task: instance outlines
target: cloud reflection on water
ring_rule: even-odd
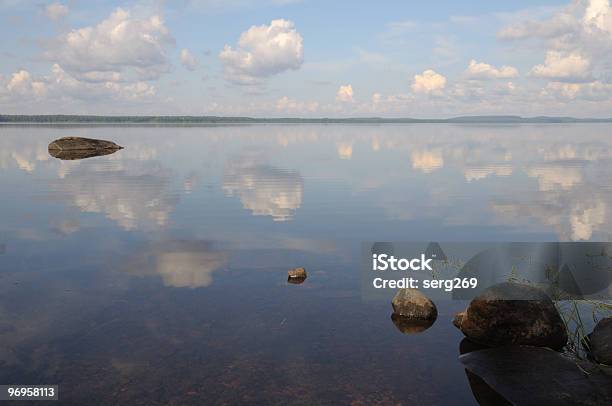
[[[193,288],[207,287],[213,283],[213,273],[221,269],[227,262],[227,253],[214,247],[212,243],[205,241],[166,241],[153,243],[145,249],[137,253],[127,261],[125,268],[128,273],[140,276],[151,276],[155,275],[160,276],[165,287]]]
[[[294,171],[280,169],[272,166],[252,161],[248,160],[232,160],[227,162],[223,178],[223,189],[228,196],[238,196],[244,208],[250,210],[254,216],[270,216],[275,221],[286,221],[291,220],[295,211],[302,205],[303,189],[303,180],[300,174]]]
[[[607,125],[561,126],[457,126],[447,125],[393,126],[304,126],[261,126],[173,129],[172,144],[162,133],[151,139],[143,129],[144,136],[122,140],[127,148],[114,155],[76,162],[49,160],[45,141],[34,138],[5,137],[1,140],[0,165],[3,170],[14,169],[35,176],[57,175],[48,181],[54,197],[85,213],[101,213],[125,230],[148,230],[167,227],[170,216],[177,208],[181,194],[187,199],[205,200],[199,187],[204,185],[209,193],[235,198],[254,216],[262,216],[276,222],[289,222],[304,205],[305,181],[312,183],[308,215],[318,215],[311,223],[334,221],[335,210],[350,215],[355,206],[385,220],[410,221],[427,220],[443,226],[502,227],[507,230],[556,233],[559,238],[575,240],[605,238],[612,225],[612,200],[610,182],[612,170],[612,142]],[[231,208],[207,205],[207,211],[232,216]],[[75,227],[61,227],[59,220],[53,225],[68,235]],[[320,190],[328,185],[333,192],[334,204],[327,201],[333,196]]]

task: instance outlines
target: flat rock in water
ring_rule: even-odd
[[[394,314],[408,318],[420,320],[435,320],[437,317],[437,309],[434,303],[422,293],[419,290],[406,288],[398,291],[392,300],[392,305]]]
[[[601,364],[612,365],[612,317],[608,317],[599,321],[592,332],[589,336],[589,344],[592,357]]]
[[[597,405],[612,404],[612,377],[594,366],[583,363],[579,367],[576,362],[550,349],[538,347],[520,346],[507,346],[470,352],[459,357],[467,371],[481,379],[487,386],[511,404],[520,405]],[[479,380],[477,385],[471,385],[475,398],[495,398],[488,389],[481,386]]]
[[[56,158],[64,160],[76,160],[99,156],[108,155],[124,148],[111,141],[93,139],[78,137],[64,137],[53,141],[49,144],[48,149],[50,155]]]
[[[480,344],[494,347],[513,344],[546,347],[558,350],[564,347],[567,341],[567,332],[564,324],[552,300],[542,290],[523,284],[505,282],[491,287],[471,301],[466,311],[458,313],[452,323],[463,332],[465,336]]]
[[[49,151],[56,150],[64,151],[73,150],[119,150],[124,148],[111,141],[102,140],[79,137],[64,137],[59,139],[58,139],[51,142],[48,147]]]

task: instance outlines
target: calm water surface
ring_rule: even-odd
[[[466,126],[421,124],[417,125],[269,125],[201,127],[0,127],[0,384],[59,384],[61,399],[68,403],[187,404],[244,402],[259,403],[336,403],[473,404],[475,400],[458,357],[462,335],[449,322],[465,303],[438,302],[439,316],[434,326],[420,334],[404,335],[392,324],[390,302],[363,302],[360,295],[359,252],[361,241],[573,241],[609,241],[612,219],[612,126],[603,124]],[[76,161],[62,161],[48,155],[47,143],[64,135],[112,139],[126,148],[112,155]],[[305,283],[293,286],[285,281],[287,269],[304,265],[310,274]]]

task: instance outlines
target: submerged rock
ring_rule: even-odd
[[[288,280],[293,282],[300,283],[304,281],[306,279],[307,275],[305,269],[302,267],[297,267],[299,268],[295,268],[288,271]],[[298,281],[301,280],[301,282]]]
[[[302,284],[305,280],[307,278],[294,278],[288,277],[288,278],[287,282],[291,284]]]
[[[509,346],[473,351],[459,357],[466,369],[470,385],[476,399],[483,405],[513,404],[518,405],[597,405],[610,404],[612,400],[612,378],[595,366],[584,363],[578,365],[577,361],[569,359],[559,353],[546,348],[523,346]]]
[[[599,321],[592,332],[589,336],[589,343],[591,356],[599,363],[608,365],[612,365],[612,317],[608,317]]]
[[[437,317],[437,309],[434,303],[422,293],[416,289],[405,288],[398,291],[392,301],[393,312],[397,315],[412,319],[423,320],[435,320]]]
[[[413,334],[420,333],[426,330],[432,326],[435,322],[435,318],[427,320],[414,319],[409,317],[403,316],[393,313],[391,316],[391,320],[397,329],[404,334]]]
[[[519,344],[550,348],[558,350],[565,346],[567,341],[567,334],[565,326],[552,300],[542,290],[523,284],[505,282],[491,287],[471,301],[466,311],[458,313],[452,323],[458,328],[469,338],[478,343],[493,347],[514,344]]]
[[[110,141],[85,138],[81,137],[64,137],[53,141],[48,145],[48,150],[51,156],[65,160],[73,160],[105,155],[111,154],[124,148]]]

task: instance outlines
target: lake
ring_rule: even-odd
[[[514,125],[391,124],[387,125],[277,125],[168,127],[162,126],[0,126],[0,384],[58,384],[60,399],[71,404],[120,403],[135,405],[225,403],[475,404],[475,398],[458,355],[462,334],[450,323],[454,313],[466,307],[462,301],[440,301],[436,324],[422,333],[404,334],[392,323],[390,302],[362,301],[359,268],[362,241],[611,241],[612,216],[612,124]],[[126,148],[111,155],[71,161],[52,158],[46,149],[50,141],[67,135],[113,140]],[[304,266],[309,276],[303,284],[287,284],[287,269]]]

